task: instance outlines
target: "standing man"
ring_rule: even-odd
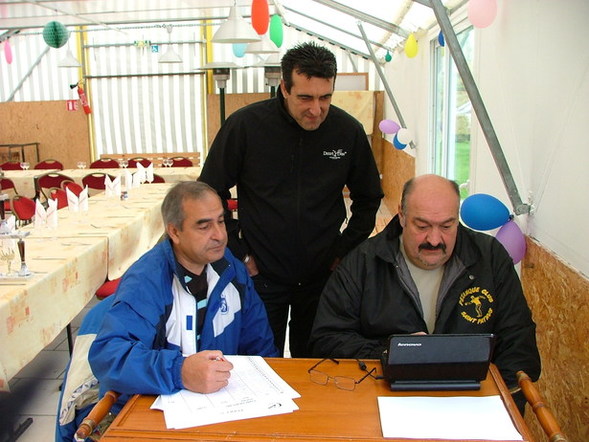
[[[366,241],[348,255],[326,285],[319,306],[312,335],[315,356],[345,358],[379,358],[388,347],[388,337],[393,334],[448,334],[493,333],[497,338],[492,361],[496,364],[509,389],[517,389],[516,371],[523,370],[534,380],[538,380],[541,365],[535,337],[535,326],[512,260],[502,245],[492,236],[471,230],[459,224],[460,197],[456,183],[435,175],[424,175],[408,181],[404,187],[398,214],[382,232]],[[523,395],[513,396],[522,411],[525,401]]]
[[[233,113],[221,128],[212,145],[199,179],[214,187],[225,201],[230,197],[230,189],[236,185],[238,198],[238,222],[228,229],[230,236],[229,247],[243,259],[266,307],[277,347],[283,353],[288,315],[290,307],[290,350],[293,357],[309,357],[308,340],[320,294],[331,272],[346,253],[368,237],[374,227],[376,214],[382,197],[379,174],[366,134],[361,124],[347,113],[331,104],[337,70],[335,57],[330,51],[313,43],[304,43],[289,49],[281,60],[282,78],[277,97],[247,106]],[[347,214],[342,192],[346,185],[350,192],[352,214],[345,229],[339,232]]]

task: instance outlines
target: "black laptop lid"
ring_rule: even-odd
[[[494,346],[494,334],[434,334],[432,335],[392,335],[389,340],[389,346],[382,359],[384,377],[390,382],[392,390],[447,390],[454,389],[459,390],[480,388],[480,381],[486,378]]]

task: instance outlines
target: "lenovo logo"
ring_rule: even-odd
[[[420,343],[398,343],[397,346],[400,347],[419,347],[423,345]]]

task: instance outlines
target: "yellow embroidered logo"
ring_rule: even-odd
[[[469,322],[475,324],[483,324],[489,320],[493,313],[492,305],[494,301],[492,296],[486,289],[482,289],[479,287],[472,287],[461,293],[459,300],[459,305],[463,307],[461,314],[462,317]]]

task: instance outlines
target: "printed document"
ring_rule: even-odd
[[[522,436],[516,429],[502,401],[499,396],[476,397],[417,397],[378,397],[378,402],[382,432],[384,437],[398,438],[429,439],[476,439],[510,441],[523,441]]]
[[[223,356],[234,365],[228,386],[214,393],[204,394],[183,390],[171,395],[160,395],[153,404],[151,408],[163,410],[167,428],[173,428],[178,429],[249,418],[288,413],[299,409],[293,399],[301,396],[283,380],[267,363],[261,356]]]

